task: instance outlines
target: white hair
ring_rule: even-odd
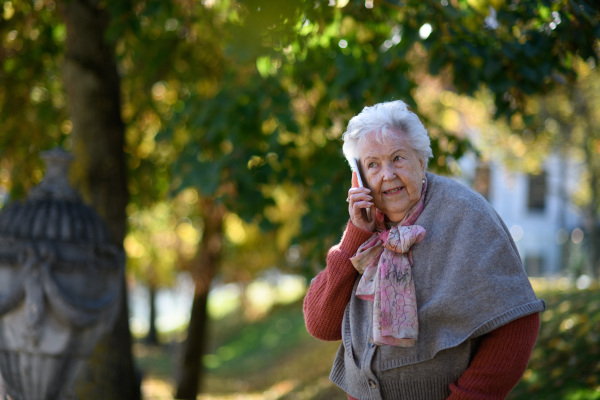
[[[396,101],[385,102],[366,107],[357,115],[350,120],[346,131],[342,136],[344,142],[342,150],[347,160],[359,157],[359,140],[369,133],[375,132],[377,140],[387,137],[395,136],[399,134],[403,135],[427,166],[429,159],[433,157],[430,140],[428,132],[416,114],[409,110],[405,102],[398,100]]]

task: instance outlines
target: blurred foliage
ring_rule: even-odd
[[[68,145],[68,137],[71,127],[66,108],[66,98],[61,77],[61,62],[66,34],[66,26],[57,19],[56,3],[52,1],[38,1],[16,0],[3,2],[0,11],[0,106],[0,188],[8,189],[14,198],[22,198],[29,188],[38,183],[43,175],[42,170],[43,164],[39,157],[40,152],[60,143]]]
[[[523,379],[511,393],[510,399],[584,400],[600,399],[600,307],[598,287],[593,287],[585,290],[562,290],[538,294],[547,302],[547,309],[542,315],[542,322],[537,344]]]
[[[535,95],[528,98],[526,104],[527,111],[534,115],[531,124],[526,125],[522,118],[515,117],[508,121],[494,121],[493,125],[481,125],[487,129],[476,145],[485,154],[493,154],[509,167],[530,173],[539,173],[543,166],[541,161],[552,152],[559,152],[561,156],[580,163],[589,171],[600,171],[600,165],[597,159],[586,160],[585,152],[589,150],[597,155],[600,150],[597,144],[600,133],[599,127],[600,94],[600,73],[596,64],[579,59],[573,61],[573,67],[578,77],[569,85],[555,88],[550,95]],[[588,193],[576,197],[575,202],[581,206],[589,202],[589,185],[583,185],[582,190]],[[477,95],[485,105],[487,101],[482,94]]]
[[[181,138],[182,149],[174,166],[175,184],[181,187],[196,186],[207,195],[217,195],[245,221],[269,228],[274,224],[262,211],[273,203],[266,187],[285,183],[297,187],[305,206],[297,239],[303,245],[305,266],[311,266],[311,253],[317,269],[324,252],[337,238],[346,218],[345,207],[339,207],[347,189],[347,171],[340,157],[339,138],[348,119],[366,104],[401,97],[420,110],[413,96],[419,84],[424,82],[423,66],[429,66],[429,73],[441,75],[448,90],[474,95],[485,90],[493,105],[482,112],[507,118],[511,128],[514,121],[532,122],[525,100],[534,93],[546,93],[558,84],[572,81],[576,74],[571,61],[579,57],[597,62],[598,10],[584,3],[577,7],[568,2],[524,4],[499,2],[384,2],[375,6],[369,1],[325,2],[298,1],[284,7],[269,1],[235,3],[233,16],[225,20],[223,36],[233,40],[225,42],[223,54],[225,62],[224,77],[216,93],[194,91],[185,101],[184,111],[173,117],[158,140]],[[451,172],[452,161],[471,149],[461,126],[454,131],[432,114],[423,118],[432,133],[432,142],[437,162],[430,167],[437,172]],[[573,35],[573,25],[591,34],[584,40]]]
[[[429,168],[440,173],[453,173],[454,161],[473,147],[466,137],[471,122],[492,116],[505,122],[507,133],[524,132],[533,122],[530,98],[576,83],[581,61],[597,68],[600,8],[595,1],[432,0],[422,1],[323,0],[319,1],[231,0],[127,0],[103,3],[112,16],[108,39],[115,42],[122,84],[123,118],[127,126],[126,151],[129,165],[129,190],[131,194],[129,244],[138,249],[131,261],[144,279],[142,263],[167,265],[179,249],[175,235],[183,217],[200,237],[203,225],[199,207],[182,207],[178,196],[189,190],[225,205],[228,211],[225,229],[228,240],[224,262],[226,279],[246,279],[288,254],[291,245],[300,255],[286,267],[301,269],[309,277],[322,266],[324,252],[337,240],[348,216],[344,201],[349,183],[349,170],[341,156],[340,137],[349,119],[369,103],[403,98],[423,119],[431,133],[435,159]],[[61,80],[61,63],[64,53],[65,27],[60,18],[61,1],[44,0],[4,0],[1,12],[0,87],[0,185],[17,199],[42,178],[38,152],[60,143],[70,150],[70,123]],[[460,93],[480,100],[465,107]],[[427,91],[434,78],[439,91]],[[157,238],[169,238],[157,247]],[[161,207],[169,208],[167,218]]]
[[[172,267],[177,264],[180,258],[189,259],[194,255],[199,241],[199,233],[189,218],[185,214],[178,216],[177,212],[189,205],[190,200],[195,198],[193,191],[189,190],[186,196],[181,196],[174,201],[157,203],[151,208],[138,209],[134,205],[130,206],[128,223],[130,230],[124,241],[124,247],[129,257],[128,268],[137,275],[144,277],[144,281],[152,287],[166,286],[174,283],[176,270]]]

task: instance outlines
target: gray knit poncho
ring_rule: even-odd
[[[485,199],[467,187],[450,179],[427,173],[428,184],[423,211],[415,224],[426,228],[425,240],[413,246],[413,263],[412,270],[416,289],[419,326],[419,336],[415,347],[377,346],[372,343],[372,302],[362,300],[353,294],[346,308],[342,326],[343,338],[331,372],[331,380],[352,396],[361,399],[405,399],[431,400],[444,399],[449,393],[448,385],[456,381],[466,369],[476,349],[478,337],[521,317],[545,310],[544,302],[537,299],[524,270],[516,247],[504,223]]]

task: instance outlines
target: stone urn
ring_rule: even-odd
[[[40,184],[31,190],[24,202],[12,202],[0,210],[0,399],[31,400],[78,399],[76,382],[78,373],[83,369],[100,337],[112,327],[116,319],[122,294],[124,255],[121,249],[110,241],[106,226],[97,214],[83,203],[77,192],[68,184],[67,173],[72,156],[61,148],[42,153],[48,170]]]

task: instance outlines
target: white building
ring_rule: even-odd
[[[578,244],[583,238],[583,233],[579,228],[581,224],[581,218],[571,200],[579,181],[580,172],[576,164],[564,160],[556,155],[551,155],[544,164],[544,171],[538,175],[529,175],[525,173],[509,171],[500,162],[493,162],[488,165],[477,165],[475,158],[465,157],[460,163],[462,174],[457,179],[478,191],[488,200],[505,222],[515,241],[529,276],[553,276],[566,273],[566,263],[565,244],[569,241]]]

